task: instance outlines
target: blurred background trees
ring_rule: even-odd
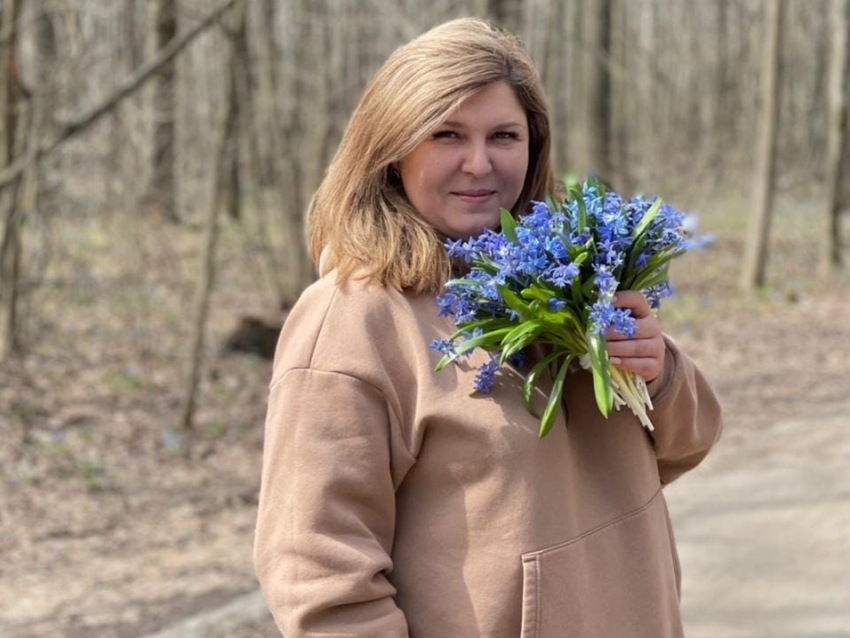
[[[486,16],[520,35],[537,64],[550,100],[557,170],[564,179],[595,172],[625,195],[658,193],[677,208],[698,214],[703,228],[719,240],[708,250],[678,259],[671,272],[678,292],[662,310],[662,323],[708,375],[724,403],[727,449],[744,440],[774,439],[770,427],[792,418],[812,426],[847,413],[850,222],[848,215],[848,0],[0,0],[0,566],[0,625],[29,636],[113,635],[124,622],[143,622],[121,635],[141,635],[184,609],[187,594],[197,606],[221,602],[255,585],[250,556],[271,357],[286,310],[315,276],[304,242],[304,213],[368,79],[394,48],[438,23],[464,15]],[[816,436],[787,455],[820,455],[823,439]]]
[[[103,3],[80,0],[3,0],[0,43],[0,206],[2,249],[0,340],[4,356],[43,339],[38,297],[59,286],[86,286],[99,276],[73,246],[80,233],[114,258],[109,269],[115,285],[142,291],[156,289],[153,264],[173,264],[181,297],[215,285],[208,268],[181,270],[186,254],[213,266],[217,258],[199,256],[216,244],[208,220],[232,230],[238,267],[247,270],[268,310],[288,307],[315,275],[303,241],[303,215],[368,78],[394,48],[432,26],[463,14],[485,16],[521,35],[538,66],[550,99],[559,174],[595,173],[626,194],[645,190],[675,196],[678,205],[704,208],[737,202],[750,239],[746,262],[741,241],[741,283],[746,290],[765,285],[773,192],[793,194],[817,203],[809,222],[822,228],[822,273],[834,274],[842,252],[841,210],[847,199],[847,0],[719,0],[711,3],[676,0],[250,0],[224,3],[211,0],[125,0]],[[203,332],[207,312],[201,310],[185,322]],[[141,304],[132,320],[142,326],[152,311]]]

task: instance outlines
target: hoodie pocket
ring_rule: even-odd
[[[615,636],[663,638],[681,638],[683,634],[679,606],[677,565],[669,529],[669,517],[660,489],[646,506],[563,544],[522,555],[523,577],[523,601],[521,638],[609,638]]]

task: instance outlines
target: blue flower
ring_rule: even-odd
[[[616,308],[613,313],[612,322],[614,330],[620,334],[628,338],[633,338],[636,333],[636,327],[635,320],[631,315],[631,310],[627,308],[625,309]]]
[[[564,243],[560,237],[555,236],[554,238],[548,238],[545,242],[545,249],[554,259],[563,261],[569,259],[569,253]]]
[[[485,393],[489,393],[492,388],[495,384],[495,375],[499,368],[498,362],[494,359],[491,359],[491,361],[481,366],[474,382],[474,389],[479,392]]]
[[[566,265],[560,265],[552,269],[544,278],[547,281],[561,288],[565,288],[571,285],[572,281],[578,276],[580,269],[576,264],[570,264]]]
[[[525,348],[512,355],[507,359],[510,365],[518,369],[519,369],[525,366],[527,359],[527,354]]]
[[[460,334],[466,340],[470,340],[470,339],[482,336],[484,333],[482,328],[479,327],[474,329],[471,333],[467,331]]]
[[[608,328],[614,320],[615,313],[615,309],[609,302],[601,301],[597,301],[591,308],[589,314],[590,330],[593,334],[600,335],[604,335]]]
[[[450,355],[453,351],[454,345],[452,341],[448,339],[441,339],[439,340],[435,340],[430,343],[430,348],[439,352],[445,355]]]
[[[601,296],[607,296],[613,294],[616,290],[619,284],[611,272],[610,268],[605,265],[597,265],[594,266],[594,270],[596,274],[595,284]]]
[[[446,244],[447,253],[450,258],[461,258],[465,259],[467,254],[467,250],[464,244],[463,240],[449,240]]]
[[[458,300],[457,296],[453,292],[448,292],[437,297],[437,303],[440,309],[439,312],[439,316],[443,317],[452,315]]]
[[[660,307],[662,299],[671,296],[674,292],[672,287],[667,281],[657,286],[649,288],[645,292],[651,308],[656,309]]]
[[[548,300],[548,306],[550,311],[556,312],[563,309],[567,306],[566,302],[556,297],[553,297]]]

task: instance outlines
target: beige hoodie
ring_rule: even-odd
[[[453,332],[451,321],[439,317],[433,295],[412,296],[358,281],[338,288],[331,272],[306,291],[289,315],[279,341],[271,384],[255,550],[256,570],[269,606],[286,638],[321,637],[430,638],[662,638],[682,636],[678,559],[661,486],[698,464],[721,434],[719,403],[694,364],[669,341],[665,377],[650,384],[655,400],[652,437],[627,410],[602,419],[594,403],[591,376],[582,370],[569,374],[566,386],[567,423],[562,416],[546,439],[538,439],[538,420],[525,410],[518,387],[522,379],[515,369],[503,369],[491,394],[470,396],[477,366],[486,361],[487,354],[475,352],[469,360],[434,373],[439,356],[428,344]],[[547,396],[539,390],[533,400],[540,414]]]

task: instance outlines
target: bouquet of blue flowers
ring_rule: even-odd
[[[653,408],[644,378],[611,366],[608,356],[606,334],[610,327],[625,337],[634,337],[635,325],[630,309],[614,308],[613,301],[617,290],[643,291],[654,310],[671,291],[668,281],[669,262],[690,248],[685,215],[656,198],[636,197],[627,201],[592,177],[582,184],[571,187],[565,204],[534,202],[531,212],[517,220],[503,208],[500,233],[488,230],[476,238],[446,242],[449,257],[468,263],[468,273],[447,283],[445,293],[437,297],[441,315],[454,317],[458,330],[448,339],[433,342],[432,347],[444,353],[437,370],[478,347],[490,353],[490,360],[479,369],[474,391],[489,392],[498,369],[508,361],[520,368],[524,350],[532,344],[542,344],[544,355],[527,373],[523,388],[524,403],[532,415],[531,397],[543,372],[548,369],[554,381],[540,425],[540,438],[550,431],[560,408],[567,371],[574,359],[592,371],[596,403],[606,418],[614,407],[628,406],[650,431],[653,427],[646,411]]]

